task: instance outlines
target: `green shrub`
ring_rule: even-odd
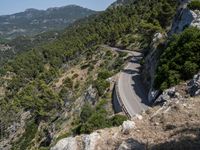
[[[79,76],[76,72],[72,77],[72,79],[74,79],[78,77]]]
[[[115,116],[111,118],[112,124],[114,126],[118,126],[122,125],[122,123],[128,119],[127,116],[121,115],[115,115]]]
[[[184,79],[185,78],[191,78],[197,71],[198,73],[198,70],[199,66],[197,64],[190,61],[186,61],[183,66]]]
[[[198,0],[193,0],[188,4],[188,8],[192,10],[200,10],[200,1]]]
[[[97,112],[92,115],[88,120],[87,123],[83,124],[83,126],[81,128],[81,133],[90,133],[95,130],[108,127],[111,127],[111,122],[110,124],[109,120],[106,115],[106,111],[104,112]]]
[[[99,72],[98,77],[100,79],[106,79],[112,76],[112,72],[111,72],[107,70],[103,70]]]
[[[90,64],[88,70],[89,72],[93,70],[94,69],[94,65]]]
[[[62,106],[62,102],[58,95],[51,90],[46,84],[44,81],[38,81],[39,83],[34,82],[29,84],[20,92],[16,95],[14,101],[17,105],[17,106],[21,106],[25,109],[31,110],[39,115],[44,116],[51,116],[50,112],[61,107]]]
[[[68,88],[73,88],[73,82],[71,78],[66,78],[64,81],[64,86],[66,86]]]
[[[88,134],[94,131],[95,130],[108,127],[111,127],[113,123],[112,122],[113,119],[109,119],[107,110],[105,108],[106,104],[107,106],[107,101],[103,99],[98,102],[95,108],[92,108],[89,104],[85,104],[81,111],[79,125],[72,131],[76,134],[81,134],[86,133]]]
[[[95,84],[99,94],[101,97],[103,95],[105,91],[110,85],[110,83],[108,81],[100,79],[99,79],[97,80],[96,80]]]
[[[15,143],[12,145],[12,150],[19,150],[17,149],[22,150],[26,150],[30,145],[33,138],[34,138],[37,131],[37,127],[39,127],[32,121],[28,121],[25,131],[21,138]]]
[[[80,116],[80,118],[83,123],[87,122],[88,118],[93,114],[93,110],[91,106],[89,104],[85,104],[82,109]]]
[[[116,61],[113,65],[114,66],[112,66],[114,70],[118,71],[122,69],[122,65],[124,64],[124,59],[120,57],[118,57]]]
[[[125,52],[119,52],[119,57],[123,57],[127,56],[127,53]]]

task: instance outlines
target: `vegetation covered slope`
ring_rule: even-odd
[[[0,40],[0,66],[1,66],[5,63],[10,59],[14,58],[17,55],[26,51],[28,51],[33,48],[43,44],[46,43],[53,42],[59,36],[59,32],[61,31],[49,31],[47,32],[43,32],[45,33],[38,34],[35,36],[19,36],[11,40],[5,40],[5,39]],[[4,49],[7,48],[6,50]]]
[[[18,119],[22,111],[30,111],[32,115],[30,126],[33,123],[38,125],[41,122],[46,122],[50,124],[59,118],[58,114],[66,110],[66,97],[70,97],[70,93],[76,93],[72,97],[72,104],[81,95],[90,83],[97,88],[99,99],[109,98],[104,94],[109,85],[106,79],[116,73],[120,68],[124,61],[123,56],[116,57],[108,52],[104,55],[100,55],[101,53],[98,47],[102,44],[115,45],[131,49],[135,48],[140,49],[148,49],[154,32],[165,32],[167,27],[170,26],[171,22],[176,10],[177,4],[177,0],[154,0],[150,1],[146,0],[141,0],[139,1],[132,1],[126,2],[126,4],[111,8],[95,16],[77,22],[69,27],[55,40],[46,44],[42,44],[38,47],[32,48],[14,58],[8,62],[0,69],[1,75],[1,83],[4,92],[2,92],[0,104],[1,110],[1,117],[6,127],[7,126]],[[53,89],[51,85],[59,77],[60,72],[68,70],[67,66],[76,65],[82,62],[83,59],[89,62],[86,65],[87,69],[104,69],[103,73],[98,70],[94,72],[89,71],[90,75],[88,80],[84,78],[81,80],[89,82],[83,82],[83,85],[78,83],[74,84],[73,88],[69,88],[61,89],[62,93]],[[99,111],[97,107],[93,110],[97,113],[93,115],[89,115],[87,120],[77,120],[80,130],[77,127],[75,132],[82,133],[86,133],[99,128],[110,126],[109,119],[101,118],[105,116],[105,112]],[[100,118],[106,121],[99,126],[95,125],[95,119]],[[79,76],[78,72],[70,77],[74,80]],[[103,60],[104,64],[94,62]],[[31,141],[29,141],[25,144],[31,145]],[[61,118],[57,124],[56,125],[63,121]],[[98,57],[93,60],[93,56]],[[69,92],[67,96],[65,94],[63,94]]]
[[[20,35],[34,35],[43,32],[47,31],[54,30],[64,29],[65,27],[79,19],[86,17],[92,14],[96,13],[97,12],[88,9],[73,5],[69,5],[69,6],[54,8],[50,8],[46,10],[28,9],[24,12],[14,14],[10,15],[0,16],[0,33],[1,37],[8,38],[14,38]]]
[[[155,80],[155,88],[163,90],[169,87],[176,85],[180,82],[184,80],[187,80],[193,77],[193,75],[197,73],[200,69],[200,30],[196,28],[188,28],[180,34],[176,35],[172,37],[161,55]]]

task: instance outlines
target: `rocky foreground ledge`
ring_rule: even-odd
[[[200,102],[199,92],[200,86],[200,74],[196,74],[192,80],[167,90],[163,92],[157,100],[157,105],[140,115],[136,115],[132,120],[126,121],[119,127],[109,128],[101,130],[96,131],[88,135],[81,135],[74,137],[68,137],[61,140],[54,146],[50,150],[116,150],[134,150],[157,149],[167,150],[176,149],[180,149],[195,150],[200,147],[200,108],[199,110]]]

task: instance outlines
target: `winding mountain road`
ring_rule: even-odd
[[[112,50],[117,51],[126,52],[132,55],[132,57],[125,68],[120,72],[117,83],[116,84],[115,92],[117,93],[116,96],[121,106],[123,111],[130,117],[132,117],[136,115],[136,114],[140,114],[140,113],[148,108],[148,93],[142,81],[140,73],[140,69],[141,65],[140,66],[140,61],[142,58],[142,53],[134,51],[123,50],[116,48],[110,47]]]

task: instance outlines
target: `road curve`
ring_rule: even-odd
[[[116,89],[115,91],[119,102],[122,108],[129,117],[132,117],[136,115],[136,114],[140,114],[140,113],[148,108],[148,93],[141,79],[140,70],[141,64],[140,66],[140,61],[142,58],[142,54],[139,52],[125,50],[121,50],[117,48],[113,48],[111,47],[112,50],[119,51],[127,52],[132,54],[133,56],[124,69],[120,72],[117,83],[116,84]]]

